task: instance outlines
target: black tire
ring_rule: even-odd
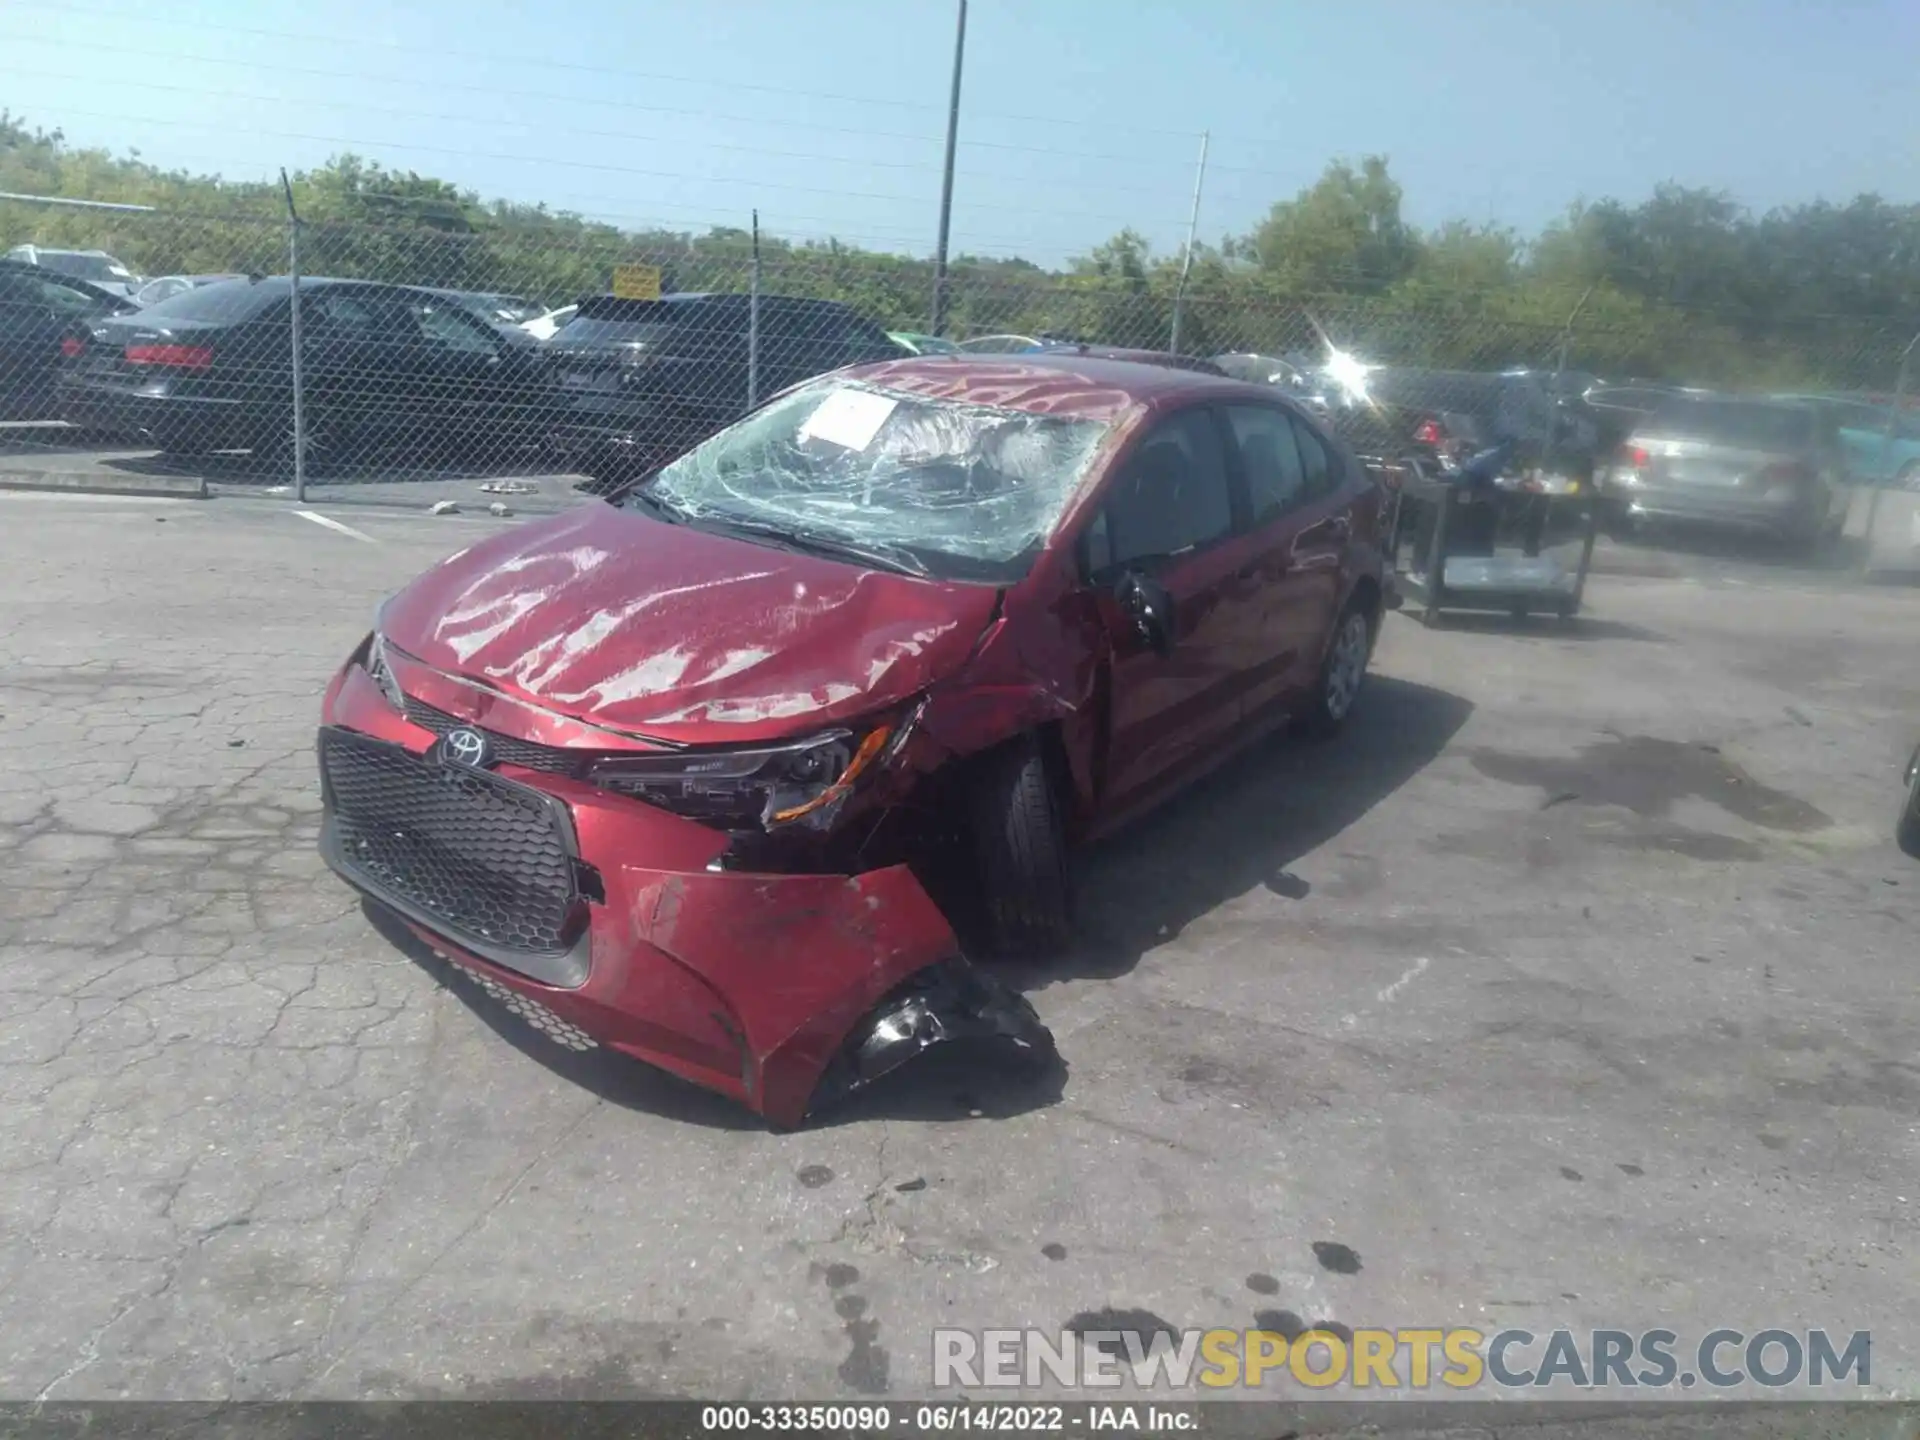
[[[1073,939],[1073,909],[1065,830],[1058,791],[1045,749],[1036,737],[1030,736],[983,756],[967,779],[969,819],[988,941],[997,951],[1018,954],[1064,949]]]
[[[1896,839],[1902,851],[1912,857],[1920,859],[1920,774],[1916,774],[1909,787],[1896,829]]]
[[[1308,738],[1329,739],[1343,729],[1357,700],[1377,632],[1377,618],[1370,607],[1357,598],[1349,602],[1331,636],[1309,705],[1299,717],[1295,728]],[[1356,664],[1357,670],[1349,672],[1346,667]],[[1357,660],[1351,651],[1358,646]]]

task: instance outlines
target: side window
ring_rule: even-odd
[[[378,339],[382,330],[381,320],[376,307],[366,297],[349,292],[327,289],[309,298],[303,297],[303,318],[310,316],[314,322],[341,338]]]
[[[1337,462],[1314,431],[1302,421],[1296,418],[1292,422],[1305,476],[1306,496],[1309,500],[1328,494],[1340,483]]]
[[[1306,474],[1290,416],[1278,409],[1250,406],[1233,406],[1226,413],[1248,482],[1253,525],[1259,526],[1300,505],[1308,496]]]
[[[1195,409],[1168,418],[1145,437],[1109,493],[1102,511],[1111,566],[1149,562],[1198,550],[1230,534],[1233,528],[1232,501],[1220,431],[1210,411]]]
[[[9,304],[30,306],[64,315],[82,316],[95,314],[102,309],[101,302],[85,292],[34,276],[16,275],[0,276],[0,299]]]
[[[444,351],[465,355],[490,357],[500,353],[497,342],[451,302],[425,301],[412,305],[412,314],[420,333],[428,343]]]

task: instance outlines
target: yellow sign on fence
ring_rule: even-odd
[[[658,300],[662,292],[662,277],[660,267],[640,264],[615,265],[613,270],[612,293],[619,298],[642,300]]]

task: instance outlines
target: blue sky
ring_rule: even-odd
[[[1920,202],[1920,4],[1912,0],[1346,0],[1310,5],[1297,0],[971,0],[953,247],[1057,262],[1131,223],[1161,249],[1177,248],[1185,228],[1201,131],[1213,134],[1199,227],[1204,239],[1244,230],[1338,156],[1387,153],[1416,223],[1492,219],[1532,232],[1579,196],[1639,199],[1663,179],[1722,188],[1754,208],[1874,190],[1897,202]],[[329,8],[281,0],[0,0],[0,105],[73,138],[199,171],[255,180],[348,150],[495,194],[634,224],[743,224],[755,205],[767,229],[921,253],[931,250],[953,34],[953,0],[402,0],[338,0]]]

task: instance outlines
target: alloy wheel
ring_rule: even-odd
[[[1325,710],[1333,720],[1342,720],[1351,708],[1361,686],[1367,660],[1369,628],[1365,615],[1355,610],[1343,619],[1329,660],[1325,688]]]

